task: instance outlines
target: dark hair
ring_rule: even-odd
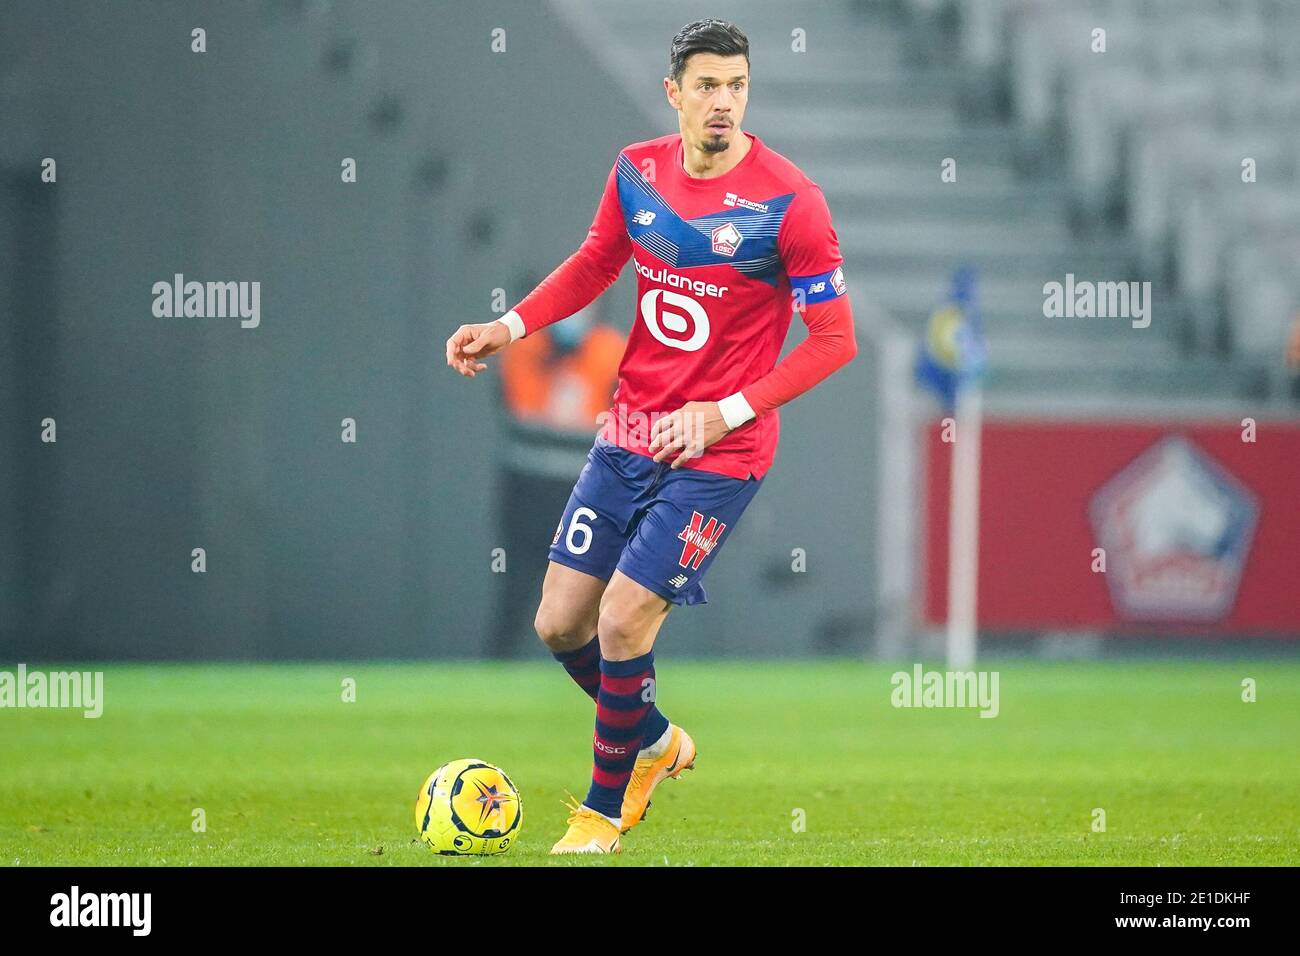
[[[679,85],[689,57],[697,53],[712,53],[724,56],[743,55],[749,63],[749,43],[745,34],[731,22],[710,18],[696,21],[684,26],[673,39],[670,48],[670,77]]]

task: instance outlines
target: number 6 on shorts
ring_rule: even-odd
[[[565,547],[571,554],[578,555],[585,554],[591,546],[593,531],[590,525],[584,524],[580,519],[585,518],[589,520],[599,517],[595,511],[586,507],[579,507],[573,512],[568,530],[565,536]],[[573,537],[579,532],[584,536],[580,546],[576,545]]]

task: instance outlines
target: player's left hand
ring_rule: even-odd
[[[671,468],[676,469],[689,459],[700,455],[706,449],[724,437],[730,431],[723,418],[717,402],[689,402],[677,410],[655,421],[651,428],[648,450],[654,454],[654,461],[659,462],[674,456]]]

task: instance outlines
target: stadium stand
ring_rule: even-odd
[[[1286,334],[1300,298],[1293,268],[1300,207],[1297,167],[1300,162],[1300,5],[1266,0],[1084,0],[914,0],[822,4],[766,18],[772,0],[719,6],[717,16],[790,25],[789,32],[754,33],[754,99],[746,126],[792,157],[824,186],[855,284],[907,325],[920,328],[960,263],[976,265],[990,354],[989,389],[1005,395],[1121,393],[1171,397],[1276,398],[1281,392]],[[607,6],[583,0],[556,0],[650,115],[662,114],[661,92],[641,81],[648,71],[663,70],[664,51],[644,38],[667,35],[695,12],[691,3]],[[1082,281],[1151,281],[1155,321],[1137,335],[1123,319],[1045,319],[1043,285],[1069,273]],[[940,162],[957,160],[957,183],[940,183]],[[1257,182],[1243,182],[1243,161],[1253,159]],[[1106,52],[1093,52],[1095,28],[1105,30]]]

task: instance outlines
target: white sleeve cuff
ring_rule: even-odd
[[[734,429],[756,417],[755,413],[741,391],[739,391],[718,402],[719,410],[729,429]]]
[[[525,327],[522,319],[515,310],[512,309],[503,316],[495,320],[506,325],[510,331],[511,335],[511,341],[521,338],[525,335]]]

